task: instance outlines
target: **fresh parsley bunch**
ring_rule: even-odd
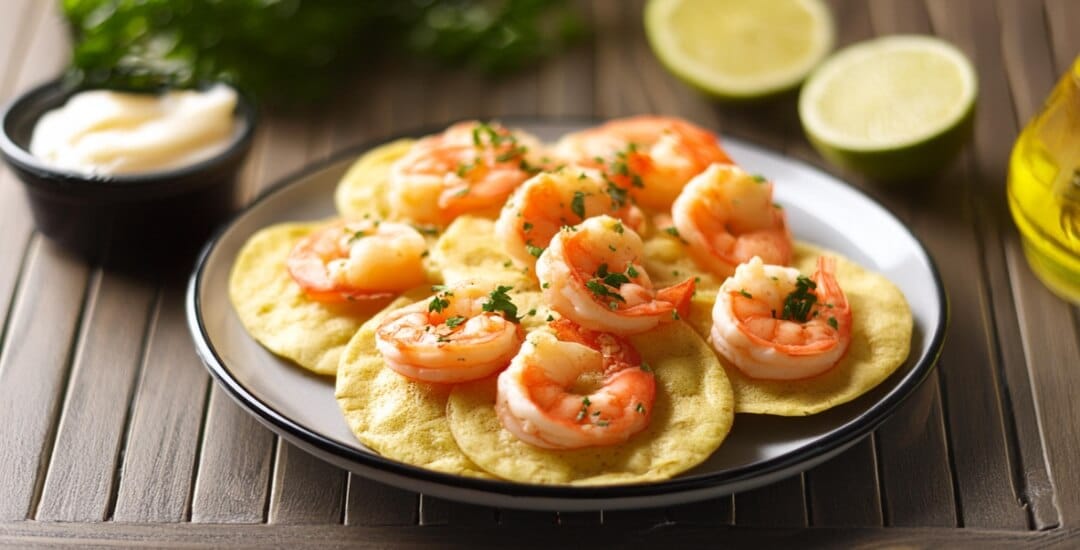
[[[265,100],[297,102],[323,97],[335,84],[387,54],[409,54],[457,67],[467,66],[495,74],[515,69],[554,53],[582,34],[581,18],[564,0],[61,0],[73,37],[72,78],[89,86],[146,90],[167,87],[190,87],[205,81],[227,81]]]

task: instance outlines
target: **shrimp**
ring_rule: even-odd
[[[369,220],[332,223],[311,233],[299,241],[291,251],[286,261],[287,270],[309,299],[321,302],[330,303],[350,300],[383,299],[424,283],[426,278],[422,260],[427,245],[423,236],[410,225]]]
[[[395,216],[423,224],[444,226],[463,213],[495,214],[513,190],[539,170],[539,158],[542,146],[537,139],[523,132],[506,129],[500,125],[470,121],[454,124],[442,134],[427,137],[414,144],[410,151],[392,165],[389,178],[388,202]]]
[[[657,386],[652,371],[642,364],[639,354],[630,343],[612,334],[589,331],[563,319],[549,324],[550,330],[538,330],[530,334],[527,343],[498,378],[495,410],[503,426],[520,440],[535,446],[552,449],[572,449],[620,444],[649,426]]]
[[[495,225],[496,237],[503,241],[506,252],[523,266],[532,267],[541,251],[546,247],[561,227],[576,224],[587,218],[601,214],[610,214],[620,219],[631,228],[638,228],[643,220],[642,212],[630,203],[626,191],[609,182],[603,181],[596,170],[568,168],[553,172],[545,172],[537,175],[517,189],[502,211]]]
[[[735,166],[714,164],[690,182],[676,200],[672,208],[672,219],[678,234],[687,244],[690,255],[702,267],[721,277],[727,277],[733,273],[736,266],[758,255],[768,264],[787,265],[791,261],[793,245],[784,210],[772,202],[773,184],[759,176],[753,176]]]
[[[517,322],[516,313],[507,309],[509,287],[500,286],[494,289],[475,283],[465,283],[452,288],[434,287],[438,292],[431,298],[391,312],[382,321],[376,330],[376,348],[382,355],[388,367],[402,375],[415,380],[438,383],[459,383],[483,378],[505,368],[518,351],[524,334]]]
[[[765,264],[759,257],[737,267],[734,275],[725,281],[719,291],[714,305],[710,341],[714,348],[748,376],[760,379],[788,380],[812,377],[830,369],[844,356],[851,340],[852,315],[847,299],[835,278],[835,258],[819,257],[813,278],[806,278],[793,268]]]
[[[550,245],[538,258],[536,269],[545,301],[561,315],[588,329],[621,334],[633,334],[648,331],[661,323],[687,315],[695,284],[692,278],[668,288],[655,290],[641,260],[643,253],[643,242],[637,234],[617,220],[606,215],[587,219],[579,225],[561,230],[551,241]]]
[[[667,211],[687,182],[711,164],[732,162],[714,134],[678,118],[651,116],[636,116],[611,121],[598,127],[567,135],[560,140],[553,151],[555,156],[566,161],[604,170],[611,181],[625,189],[643,206],[660,211]]]

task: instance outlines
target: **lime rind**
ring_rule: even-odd
[[[798,5],[806,10],[814,24],[810,26],[813,35],[810,39],[812,47],[797,63],[769,71],[762,71],[748,77],[739,77],[725,74],[683,52],[676,42],[676,31],[667,23],[672,11],[684,0],[650,0],[645,8],[645,25],[646,35],[654,52],[663,65],[676,76],[696,89],[719,99],[738,100],[750,100],[772,97],[797,88],[833,48],[835,28],[831,12],[821,0],[794,0]]]

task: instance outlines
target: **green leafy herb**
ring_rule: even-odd
[[[632,264],[627,268],[626,272],[629,277],[631,277],[635,278],[639,276],[639,273]]]
[[[504,73],[549,56],[583,35],[583,21],[573,3],[566,0],[416,0],[410,1],[356,0],[348,2],[305,0],[63,0],[62,7],[73,35],[73,78],[88,87],[153,90],[169,87],[191,87],[207,81],[227,81],[261,98],[279,102],[311,102],[340,87],[343,74],[363,75],[379,65],[382,58],[393,58],[405,52],[446,65],[471,67],[490,73]]]
[[[838,322],[835,317],[830,316],[827,321],[830,326],[834,329],[838,330]]]
[[[359,230],[354,232],[348,240],[348,243],[352,244],[351,243],[364,237],[365,236],[365,232],[361,230]]]
[[[801,275],[797,278],[796,285],[796,289],[790,293],[785,299],[781,315],[781,319],[802,322],[807,321],[813,307],[817,301],[817,296],[812,291],[816,288],[816,284],[810,279]]]
[[[445,320],[445,325],[451,329],[455,328],[465,322],[466,318],[463,316],[454,316]]]
[[[625,302],[625,299],[617,293],[612,291],[602,282],[595,280],[586,281],[586,287],[595,295],[599,297],[611,298],[620,302]]]
[[[763,183],[767,181],[765,177],[763,175],[759,174],[755,174],[751,176],[754,181],[758,183]]]
[[[679,232],[678,231],[675,227],[669,227],[664,229],[664,232],[674,237],[679,238],[680,236]]]
[[[528,232],[532,230],[534,226],[532,223],[528,222],[524,222],[522,227],[524,232]]]
[[[610,181],[607,181],[606,191],[611,199],[613,204],[618,208],[624,207],[628,199],[628,191],[622,188]]]
[[[638,403],[635,408],[636,412],[640,413],[641,414],[646,414],[646,409],[643,403]]]
[[[571,209],[581,220],[585,220],[585,206],[584,202],[585,196],[584,192],[580,191],[575,191],[571,203]]]
[[[613,227],[614,231],[619,234],[623,234],[624,232],[624,227],[622,223],[620,222],[616,222]]]
[[[753,295],[744,289],[740,289],[740,291],[739,291],[741,295],[747,298],[752,299]]]
[[[515,323],[519,323],[520,319],[517,314],[518,308],[512,301],[507,293],[514,287],[501,285],[489,294],[489,300],[482,305],[482,310],[486,312],[501,312],[505,318]]]
[[[544,248],[538,247],[531,244],[526,244],[526,249],[530,255],[539,258],[544,251]]]
[[[643,362],[640,366],[641,370],[642,370],[646,372],[653,372],[653,370],[650,365],[646,362]]]

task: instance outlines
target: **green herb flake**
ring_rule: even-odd
[[[646,362],[644,362],[640,365],[640,369],[645,372],[653,372],[653,370],[650,365]]]
[[[445,324],[447,327],[452,329],[457,327],[467,320],[466,317],[458,315],[460,316],[454,316],[446,319]]]
[[[763,175],[759,174],[755,174],[751,176],[754,181],[758,183],[763,183],[767,181],[767,180]]]
[[[827,321],[828,323],[833,329],[838,330],[838,322],[835,317],[830,316]]]
[[[519,323],[520,319],[517,314],[518,308],[512,301],[507,292],[514,288],[510,286],[499,285],[495,290],[490,293],[489,300],[482,305],[482,310],[486,312],[501,312],[505,318],[515,323]]]
[[[544,248],[538,247],[531,244],[526,244],[526,249],[530,255],[539,258],[544,251]]]
[[[638,403],[635,408],[636,412],[640,413],[641,414],[646,414],[646,409],[643,403]]]
[[[781,319],[786,320],[792,320],[800,322],[806,322],[810,315],[813,307],[817,301],[817,296],[812,291],[816,288],[816,284],[810,279],[801,275],[797,278],[796,285],[796,289],[789,294],[785,299],[781,315]]]
[[[624,232],[624,227],[622,223],[620,222],[616,222],[613,227],[614,231],[619,234],[623,234]]]
[[[674,237],[679,238],[680,238],[680,235],[678,231],[675,227],[669,227],[664,229],[664,232]]]
[[[753,298],[752,294],[747,291],[744,289],[740,289],[739,293],[743,296],[749,299]]]
[[[584,205],[585,195],[583,191],[575,191],[571,203],[571,209],[581,220],[585,220],[585,203]]]
[[[609,298],[625,303],[625,299],[617,293],[612,291],[602,282],[595,280],[586,281],[586,286],[592,293],[598,297]]]
[[[629,265],[626,271],[627,275],[630,277],[634,278],[638,277],[640,273],[638,271],[633,265]]]
[[[675,320],[680,320],[681,318],[680,314],[679,314],[678,310],[672,310],[671,315],[672,319]]]
[[[528,222],[524,222],[522,228],[524,232],[528,232],[532,230],[534,226],[532,223]]]

